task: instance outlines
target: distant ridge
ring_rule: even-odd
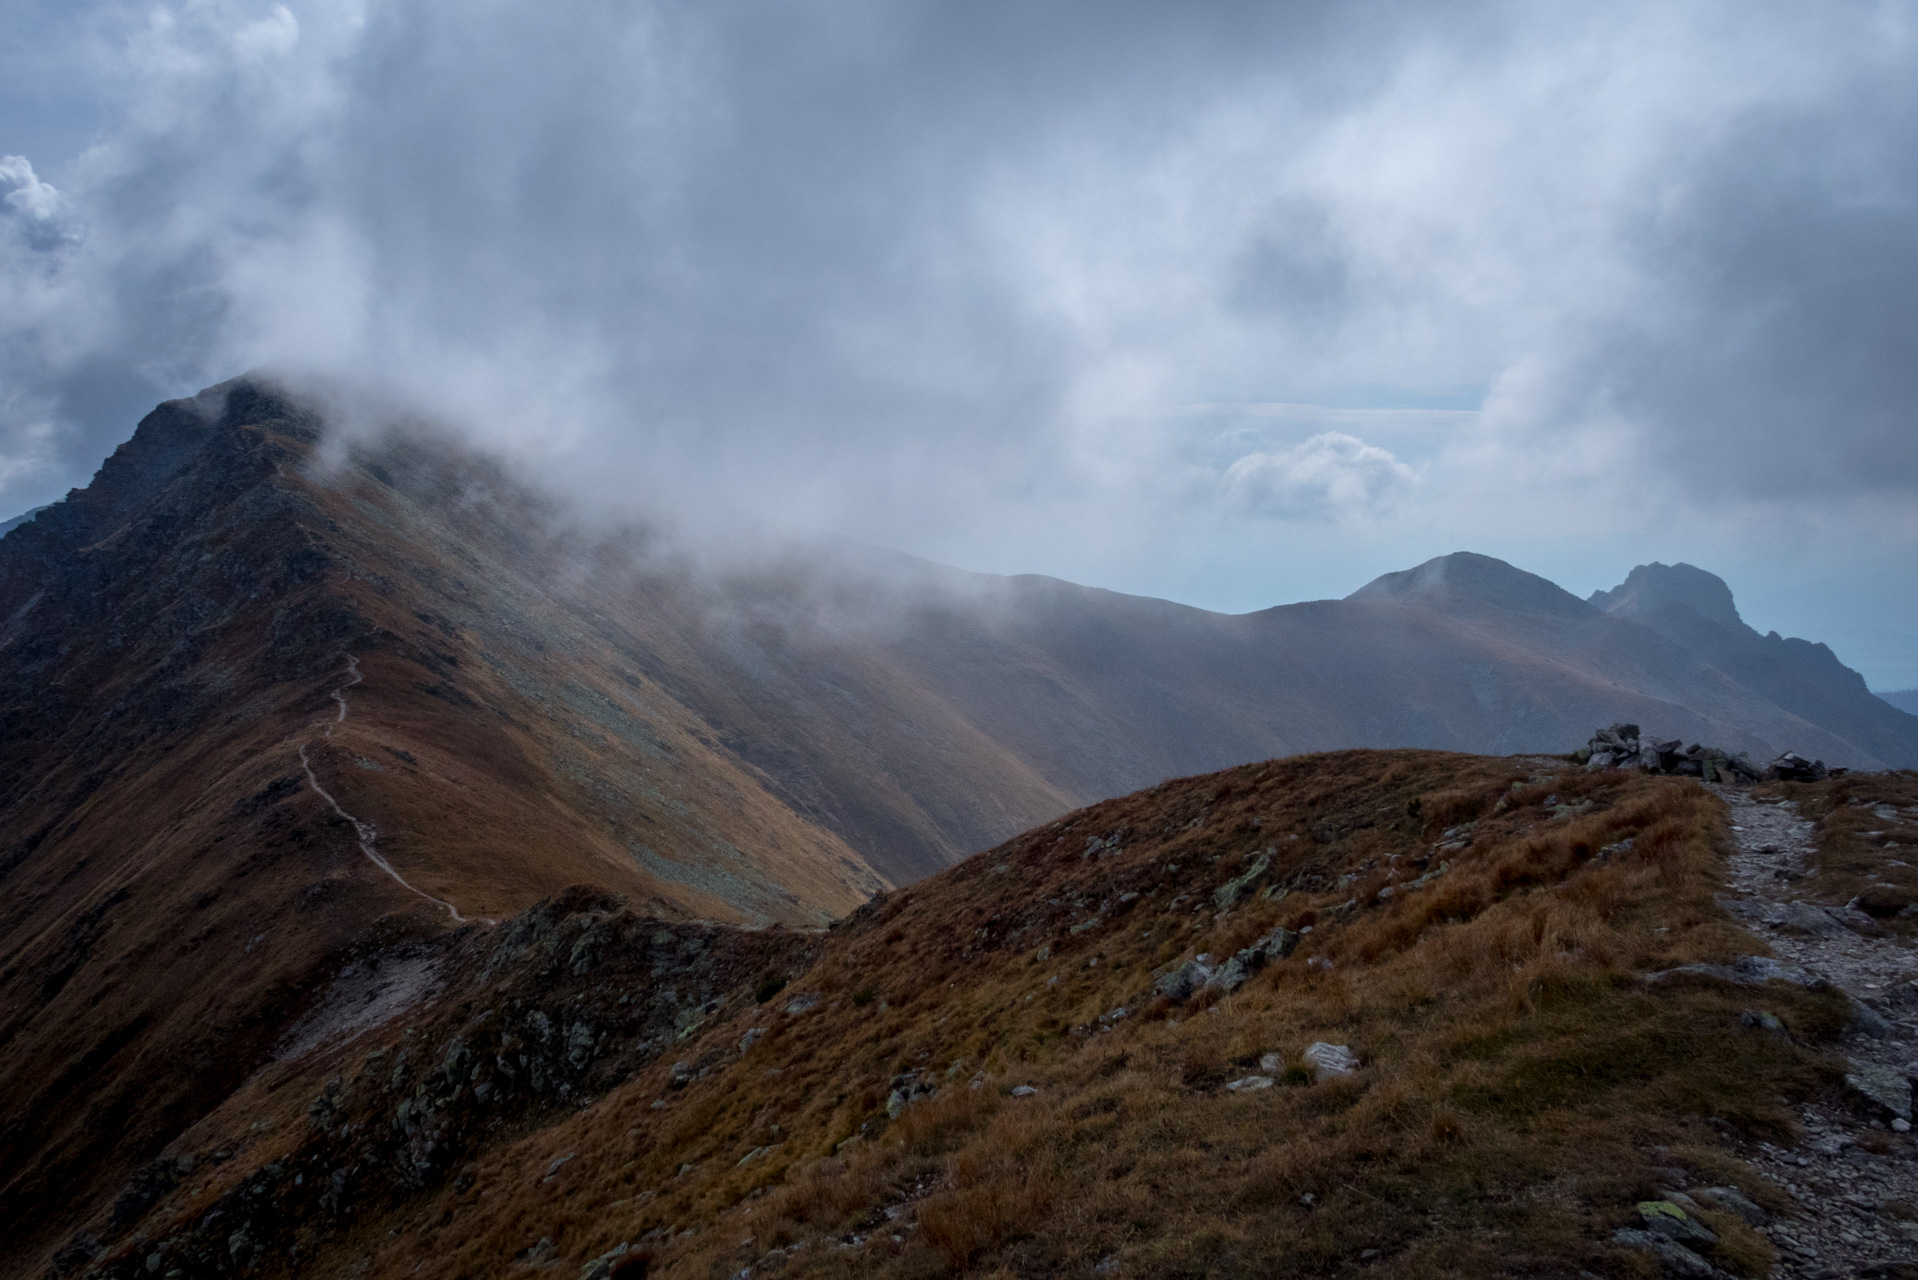
[[[29,510],[19,515],[0,522],[0,537],[4,537],[14,529],[34,519],[39,513],[48,509],[53,504],[47,504]]]
[[[1492,615],[1503,613],[1541,614],[1566,618],[1585,618],[1594,612],[1593,607],[1544,578],[1489,556],[1470,552],[1459,552],[1439,557],[1408,570],[1383,575],[1345,597],[1351,601],[1386,601],[1439,608],[1447,612]]]
[[[1918,688],[1877,693],[1878,697],[1895,707],[1910,714],[1918,715]]]

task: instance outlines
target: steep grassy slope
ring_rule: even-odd
[[[418,1016],[286,1063],[171,1150],[116,1223],[102,1214],[91,1274],[475,1276],[528,1268],[600,1276],[633,1244],[657,1275],[1314,1275],[1355,1267],[1390,1275],[1651,1275],[1651,1260],[1608,1242],[1676,1166],[1778,1208],[1783,1195],[1740,1158],[1755,1140],[1791,1141],[1795,1101],[1838,1092],[1838,1065],[1818,1052],[1851,1016],[1838,992],[1640,980],[1644,973],[1765,950],[1714,903],[1724,850],[1724,808],[1695,782],[1562,770],[1553,761],[1358,752],[1269,762],[1165,785],[1069,815],[864,909],[823,936],[675,932],[590,899],[552,907],[461,954],[474,977]],[[1235,991],[1154,994],[1155,980],[1201,953],[1223,959],[1282,927],[1304,936]],[[1765,1275],[1771,1246],[1733,1215],[1704,1210],[1725,1271]],[[1350,1046],[1358,1070],[1316,1081],[1303,1053],[1315,1041]],[[688,952],[735,955],[689,993]],[[1790,1040],[1740,1024],[1752,1006],[1781,1018]],[[1263,1073],[1274,1088],[1226,1087]]]
[[[155,410],[87,487],[0,537],[0,1228],[22,1250],[67,1233],[160,1151],[274,1069],[351,955],[399,947],[491,946],[477,935],[569,887],[622,899],[636,919],[813,927],[1095,797],[1234,762],[1338,745],[1564,747],[1614,718],[1735,747],[1770,734],[1817,752],[1818,730],[1689,658],[1653,630],[1538,591],[1316,602],[1236,618],[1037,578],[995,579],[893,560],[886,568],[779,564],[726,576],[692,572],[632,533],[586,538],[489,460],[416,429],[328,451],[317,412],[263,384],[243,380]],[[366,991],[375,1010],[411,1007],[438,981],[419,968]],[[1530,577],[1487,560],[1493,587]]]
[[[552,568],[549,553],[520,536],[528,499],[467,460],[429,468],[397,444],[385,457],[415,497],[381,483],[371,471],[314,472],[315,419],[285,401],[246,385],[156,410],[93,482],[0,541],[0,1196],[11,1231],[47,1228],[112,1185],[263,1064],[344,951],[367,938],[426,935],[463,917],[506,916],[571,883],[621,893],[663,917],[820,921],[848,910],[885,882],[834,834],[794,813],[755,772],[712,743],[707,726],[525,584]]]

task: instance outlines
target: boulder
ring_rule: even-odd
[[[1897,1035],[1897,1027],[1868,1005],[1845,992],[1850,1014],[1845,1030],[1849,1033],[1857,1034],[1876,1039],[1891,1039]]]
[[[1695,1194],[1710,1206],[1735,1214],[1749,1224],[1755,1226],[1762,1226],[1768,1221],[1769,1215],[1741,1192],[1738,1188],[1729,1186],[1714,1186],[1701,1189]]]
[[[1646,1230],[1691,1249],[1711,1248],[1717,1244],[1718,1237],[1701,1223],[1691,1217],[1678,1205],[1669,1200],[1640,1201],[1637,1208]]]
[[[1740,1013],[1740,1025],[1749,1030],[1761,1031],[1789,1041],[1790,1036],[1788,1031],[1777,1017],[1769,1012],[1747,1009]]]
[[[1807,760],[1793,752],[1787,751],[1774,759],[1767,765],[1766,776],[1773,779],[1807,782],[1824,781],[1829,775],[1829,771],[1822,761]]]
[[[922,1079],[918,1071],[906,1071],[892,1078],[885,1111],[889,1119],[897,1119],[906,1107],[918,1101],[935,1096],[938,1092],[936,1084],[929,1080]]]
[[[1762,915],[1766,922],[1778,927],[1796,928],[1818,936],[1829,937],[1841,937],[1853,931],[1827,908],[1795,900],[1789,903],[1768,907]]]
[[[1682,1277],[1712,1277],[1716,1268],[1695,1253],[1662,1236],[1643,1230],[1622,1228],[1614,1232],[1612,1239],[1614,1243],[1651,1254],[1667,1273]]]
[[[1188,1000],[1213,977],[1213,969],[1195,959],[1187,962],[1157,979],[1153,985],[1153,992],[1179,1003]]]
[[[1322,1081],[1330,1077],[1353,1074],[1359,1066],[1359,1060],[1348,1046],[1331,1044],[1324,1042],[1315,1042],[1307,1048],[1301,1056],[1303,1060],[1314,1068],[1316,1080]]]
[[[1910,1083],[1903,1074],[1894,1070],[1870,1064],[1851,1063],[1845,1078],[1847,1089],[1892,1113],[1897,1118],[1910,1121],[1912,1114],[1912,1091]]]
[[[613,1273],[614,1267],[626,1256],[631,1246],[627,1243],[622,1243],[615,1248],[597,1257],[586,1263],[580,1274],[579,1280],[607,1280]]]
[[[1262,1075],[1250,1075],[1228,1083],[1224,1087],[1230,1091],[1238,1092],[1243,1091],[1255,1091],[1273,1088],[1276,1082],[1273,1077]]]

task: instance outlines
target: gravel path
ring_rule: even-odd
[[[1801,817],[1795,803],[1754,801],[1747,791],[1719,785],[1712,788],[1730,808],[1736,849],[1731,866],[1732,894],[1725,903],[1769,943],[1777,958],[1821,976],[1883,1016],[1875,1022],[1865,1014],[1837,1047],[1853,1062],[1905,1073],[1918,1055],[1918,1002],[1897,988],[1918,975],[1918,957],[1901,939],[1864,936],[1868,917],[1803,902],[1794,892],[1797,881],[1813,871],[1816,824]],[[1856,1099],[1858,1107],[1818,1103],[1802,1108],[1803,1142],[1790,1150],[1759,1143],[1745,1154],[1798,1200],[1799,1212],[1761,1226],[1778,1249],[1780,1277],[1918,1276],[1900,1265],[1918,1262],[1918,1212],[1918,1141],[1885,1122],[1890,1114]]]

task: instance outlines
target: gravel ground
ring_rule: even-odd
[[[1745,1154],[1796,1198],[1800,1211],[1760,1227],[1779,1250],[1779,1276],[1829,1278],[1863,1276],[1918,1277],[1918,1141],[1889,1124],[1890,1114],[1858,1099],[1855,1108],[1821,1103],[1802,1108],[1804,1140],[1792,1150],[1759,1143]],[[1864,936],[1870,925],[1863,916],[1804,903],[1794,896],[1795,882],[1812,870],[1816,826],[1788,802],[1758,802],[1740,788],[1712,787],[1730,807],[1736,844],[1728,905],[1766,939],[1778,959],[1807,969],[1869,1005],[1889,1023],[1851,1031],[1838,1048],[1856,1064],[1870,1064],[1907,1074],[1918,1069],[1918,993],[1898,989],[1918,975],[1918,955],[1902,939]]]

